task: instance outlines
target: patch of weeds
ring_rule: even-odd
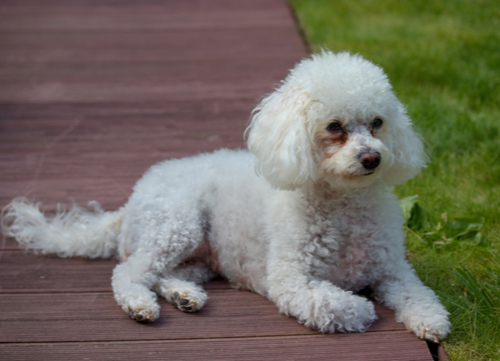
[[[452,325],[452,332],[445,341],[445,347],[450,346],[455,359],[464,360],[500,360],[500,257],[492,243],[481,232],[484,222],[483,218],[450,217],[446,212],[437,220],[418,203],[418,196],[414,195],[402,199],[401,204],[406,221],[406,225],[412,239],[417,238],[420,245],[419,260],[415,259],[417,268],[427,282],[430,282],[449,312]],[[428,268],[430,264],[437,265],[432,269]]]
[[[450,218],[447,213],[443,213],[440,220],[436,222],[433,220],[429,213],[424,210],[418,203],[418,195],[412,195],[401,200],[401,204],[406,222],[406,226],[411,230],[417,232],[422,240],[426,242],[430,246],[443,246],[456,245],[457,243],[483,247],[490,247],[491,243],[480,231],[484,223],[484,218],[470,218],[458,217]]]

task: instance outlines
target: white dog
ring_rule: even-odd
[[[263,99],[254,111],[246,134],[250,152],[225,150],[184,159],[166,161],[153,166],[138,182],[127,204],[117,211],[104,213],[96,203],[93,212],[77,208],[51,216],[43,216],[39,205],[17,198],[4,210],[3,223],[4,233],[17,239],[22,246],[44,253],[56,253],[62,256],[108,257],[116,254],[121,262],[114,270],[112,284],[117,303],[136,321],[153,321],[160,315],[157,293],[183,312],[198,311],[208,298],[200,285],[217,275],[225,276],[233,287],[252,290],[274,302],[282,313],[295,317],[301,323],[325,333],[355,331],[363,333],[376,318],[373,302],[353,293],[369,286],[375,299],[395,311],[397,320],[420,337],[437,342],[449,333],[448,314],[433,291],[423,285],[405,258],[402,210],[391,186],[413,178],[426,163],[422,141],[414,132],[404,107],[395,96],[383,70],[359,56],[324,51],[300,62],[276,91]]]

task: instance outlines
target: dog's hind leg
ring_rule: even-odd
[[[179,285],[171,286],[172,280],[175,280],[175,271],[184,260],[188,259],[202,242],[204,238],[204,227],[198,215],[194,215],[190,218],[186,215],[177,219],[170,217],[156,217],[152,223],[135,229],[144,230],[142,233],[124,232],[122,240],[138,237],[139,239],[137,247],[126,260],[115,268],[112,279],[112,284],[115,298],[119,305],[134,319],[142,322],[153,321],[159,317],[160,308],[154,289],[164,296],[171,302],[173,296],[177,297],[176,292],[180,295],[188,291],[192,296],[191,309],[195,310],[202,306],[206,298],[204,291],[193,286],[183,287]],[[186,301],[179,296],[178,303],[182,303],[187,308]],[[169,293],[168,290],[176,288],[176,291]]]
[[[116,266],[113,272],[112,283],[115,299],[125,312],[127,312],[132,319],[142,322],[153,321],[159,317],[160,307],[157,301],[156,294],[151,290],[157,281],[157,276],[152,272],[150,259],[138,252],[133,255],[126,261]]]
[[[127,212],[124,217],[120,237],[120,255],[125,261],[115,268],[112,280],[113,290],[118,304],[134,319],[138,321],[153,321],[158,318],[160,309],[155,291],[165,296],[162,290],[170,287],[162,287],[166,279],[170,279],[177,267],[191,257],[204,241],[206,232],[205,219],[203,214],[196,208],[196,200],[184,197],[184,202],[180,205],[172,200],[160,198],[141,203],[136,199],[127,204]],[[197,294],[196,299],[201,306],[204,302],[204,298]]]
[[[164,257],[160,256],[152,257],[150,252],[138,251],[115,268],[112,281],[115,298],[121,307],[134,319],[141,322],[152,321],[158,318],[160,310],[154,290],[169,302],[180,310],[186,312],[193,312],[201,309],[207,299],[207,295],[200,284],[209,280],[217,275],[202,262],[186,265],[180,265],[170,270],[168,259],[173,255],[164,253]]]

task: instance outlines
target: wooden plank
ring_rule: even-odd
[[[220,29],[229,30],[245,28],[260,29],[265,29],[269,32],[276,28],[294,27],[289,15],[280,8],[271,8],[257,7],[250,9],[205,7],[205,11],[194,11],[193,7],[202,10],[200,6],[180,7],[141,4],[117,6],[102,5],[93,7],[83,6],[64,6],[60,5],[39,7],[17,6],[0,6],[0,31],[7,32],[13,32],[40,31],[44,32],[55,31],[114,31],[177,30],[182,29],[195,30]]]
[[[134,102],[170,100],[187,100],[256,98],[266,93],[285,76],[295,62],[278,59],[267,67],[258,69],[245,62],[220,62],[205,66],[196,64],[173,65],[166,67],[162,65],[155,66],[149,65],[141,69],[132,65],[114,71],[115,65],[111,64],[102,69],[85,67],[41,69],[38,74],[35,68],[30,75],[27,70],[24,79],[4,79],[0,87],[0,102],[24,103],[71,102]]]
[[[123,152],[130,153],[170,149],[178,150],[187,142],[199,143],[198,149],[203,150],[205,146],[212,148],[211,143],[218,143],[219,148],[224,145],[230,146],[236,143],[239,147],[244,147],[243,134],[249,113],[242,112],[230,122],[225,119],[214,119],[214,115],[197,114],[184,116],[180,115],[175,119],[158,116],[151,117],[142,115],[126,116],[115,122],[111,116],[108,120],[77,119],[60,119],[56,125],[54,120],[35,119],[15,120],[16,124],[9,126],[4,122],[0,120],[2,132],[0,136],[0,151],[4,153],[0,157],[0,161],[7,160],[15,154],[37,153],[38,157],[42,153],[53,153],[61,155],[99,152]],[[0,177],[5,178],[4,173]]]
[[[305,51],[297,46],[298,41],[294,28],[280,29],[258,29],[222,30],[206,30],[201,35],[199,31],[180,31],[122,32],[105,32],[98,35],[91,33],[44,33],[36,32],[0,33],[0,40],[3,50],[0,54],[0,64],[13,64],[66,63],[72,62],[79,64],[98,62],[110,63],[191,61],[195,59],[216,60],[235,60],[243,58],[250,58],[257,62],[269,61],[277,58],[300,59],[306,55]],[[140,43],[141,50],[137,51],[136,43]]]
[[[111,292],[111,281],[112,271],[118,262],[116,259],[60,258],[56,256],[37,256],[31,253],[22,251],[14,240],[8,238],[3,246],[4,251],[0,252],[0,293],[26,293],[55,292]],[[204,288],[209,289],[230,289],[229,284],[221,278],[205,283]]]
[[[131,340],[190,339],[265,336],[300,335],[318,334],[317,332],[299,324],[295,319],[279,314],[275,305],[263,297],[252,292],[228,289],[208,290],[209,300],[201,311],[194,313],[182,313],[161,299],[161,317],[153,323],[143,324],[131,320],[117,305],[111,293],[46,293],[24,294],[0,294],[0,309],[9,311],[0,313],[0,324],[9,326],[0,328],[0,342],[58,342]],[[370,332],[405,330],[401,324],[395,322],[392,311],[380,305],[376,305],[376,311],[380,318],[370,328]]]
[[[224,126],[224,121],[214,121],[210,123],[204,123],[189,120],[184,123],[184,128],[158,129],[156,136],[150,132],[134,133],[133,129],[126,129],[113,133],[109,132],[80,134],[68,130],[66,134],[51,137],[43,136],[36,139],[37,128],[28,129],[23,132],[13,132],[12,137],[0,146],[0,151],[4,152],[0,158],[0,162],[8,168],[12,165],[8,162],[17,162],[22,163],[28,161],[38,163],[38,159],[42,156],[48,161],[47,156],[52,155],[56,157],[72,156],[79,157],[83,160],[88,156],[90,161],[104,153],[109,155],[106,159],[116,155],[120,161],[120,152],[128,157],[138,152],[140,157],[148,153],[167,153],[159,159],[165,159],[169,157],[168,152],[177,153],[195,154],[215,148],[244,148],[243,133],[246,125],[245,121]],[[3,134],[0,138],[8,139],[8,134]],[[181,148],[190,148],[191,152],[186,152]],[[8,172],[1,176],[1,178],[8,178]],[[27,164],[28,168],[37,164]],[[32,154],[30,159],[26,158],[28,154]],[[20,172],[10,169],[14,174]],[[30,139],[34,139],[32,143],[28,143]],[[19,142],[14,143],[15,139],[19,139]],[[15,157],[24,157],[19,160]],[[168,125],[167,121],[162,123]],[[26,137],[22,137],[23,133]]]
[[[4,256],[5,252],[3,251],[22,251],[19,247],[18,243],[13,239],[12,238],[8,238],[1,234],[0,247],[0,261],[3,256]],[[0,266],[1,268],[1,263]]]
[[[202,115],[202,119],[212,116],[219,116],[229,121],[233,119],[231,115],[238,114],[242,111],[248,113],[256,103],[256,99],[252,98],[229,99],[192,101],[190,98],[179,101],[172,101],[165,99],[160,102],[152,102],[112,103],[62,103],[36,104],[0,103],[0,113],[2,117],[2,122],[6,121],[9,126],[14,126],[16,122],[26,119],[43,119],[50,128],[53,124],[49,122],[52,118],[57,126],[60,119],[64,119],[70,116],[83,115],[90,120],[103,121],[110,119],[114,122],[119,121],[121,117],[133,118],[135,116],[146,116],[150,117],[159,116],[170,118],[178,116],[185,116],[189,115],[196,116]],[[133,122],[129,119],[130,126]],[[269,87],[268,92],[273,90]]]
[[[0,254],[0,293],[25,292],[59,292],[63,291],[82,292],[96,292],[111,291],[111,277],[113,268],[117,264],[117,260],[111,260],[76,258],[61,258],[54,256],[38,256],[17,251],[5,251]]]
[[[287,58],[277,58],[264,57],[259,60],[268,62],[264,67],[253,59],[240,58],[236,59],[217,59],[213,60],[201,59],[168,62],[162,61],[152,62],[97,62],[79,63],[75,62],[61,63],[42,63],[32,64],[28,67],[23,64],[16,64],[4,63],[0,69],[0,80],[5,84],[20,85],[26,82],[58,82],[71,84],[78,83],[121,83],[126,84],[132,81],[153,85],[164,83],[171,88],[185,84],[197,84],[201,86],[211,84],[240,86],[245,85],[260,84],[267,80],[269,88],[276,82],[284,78],[288,70],[294,66],[295,62]]]
[[[160,103],[96,104],[30,104],[0,105],[0,150],[2,157],[12,153],[55,151],[62,149],[66,152],[76,149],[76,153],[100,150],[125,151],[131,147],[145,147],[154,150],[163,143],[163,148],[179,137],[190,137],[199,141],[205,140],[213,142],[224,136],[224,141],[233,139],[243,146],[243,132],[252,109],[258,103],[256,98],[246,99],[197,101],[188,100],[180,101],[165,101]]]
[[[0,87],[0,102],[21,103],[77,102],[99,103],[106,102],[121,102],[125,103],[132,102],[159,101],[167,99],[176,101],[190,99],[194,100],[255,98],[270,92],[270,88],[286,75],[285,69],[291,68],[293,64],[289,62],[266,76],[260,76],[268,80],[260,80],[247,83],[242,79],[236,84],[232,82],[224,83],[201,83],[196,80],[174,84],[169,83],[166,79],[137,79],[106,81],[100,81],[96,76],[90,83],[64,82],[54,79],[35,83],[11,81],[4,81]]]
[[[120,342],[44,344],[16,344],[0,345],[0,354],[4,360],[48,360],[52,361],[63,360],[83,360],[128,359],[132,354],[144,361],[169,360],[236,360],[241,361],[261,359],[272,361],[293,360],[297,361],[324,360],[349,361],[357,360],[384,361],[433,361],[424,343],[405,331],[385,333],[320,335],[302,336],[250,338],[206,340],[152,341],[148,342],[142,341],[124,343]]]
[[[189,11],[197,13],[203,13],[209,11],[238,11],[266,10],[270,11],[278,9],[286,10],[286,3],[280,0],[239,0],[235,2],[234,0],[212,0],[208,1],[192,0],[185,0],[181,1],[175,0],[143,0],[140,5],[146,8],[151,7],[163,7],[168,10],[174,12],[185,12]],[[10,7],[32,11],[44,12],[44,9],[54,7],[71,10],[69,9],[83,10],[88,8],[95,9],[110,7],[117,9],[121,7],[128,7],[135,8],[138,4],[136,0],[74,0],[70,1],[64,0],[44,0],[42,5],[38,0],[2,0],[2,8]]]
[[[13,198],[21,196],[33,197],[47,205],[46,210],[53,211],[58,202],[68,205],[72,203],[71,199],[78,204],[83,205],[87,204],[91,200],[97,200],[106,210],[116,210],[127,202],[137,178],[116,178],[100,179],[91,178],[66,180],[57,179],[0,181],[0,187],[2,191],[0,195],[0,207],[2,208],[10,202]]]
[[[92,130],[102,132],[128,130],[127,128],[123,129],[123,123],[135,130],[156,132],[158,128],[153,128],[157,122],[168,122],[170,126],[182,127],[182,121],[175,121],[179,119],[191,118],[200,122],[222,120],[226,121],[227,125],[240,121],[246,121],[252,109],[257,103],[258,99],[251,97],[247,98],[243,98],[227,100],[218,99],[194,101],[190,99],[176,101],[164,100],[160,102],[104,103],[58,103],[38,104],[34,103],[18,104],[0,103],[0,110],[2,133],[9,130],[19,132],[31,127],[41,127],[40,131],[44,131],[48,136],[58,128],[65,129],[69,123],[74,122],[80,116],[85,122],[80,121],[77,127],[84,127],[85,131]],[[269,87],[268,92],[272,92],[273,88]],[[87,123],[89,128],[85,129]]]

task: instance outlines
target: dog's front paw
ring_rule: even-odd
[[[406,327],[416,335],[422,339],[425,339],[436,343],[445,338],[450,331],[451,324],[448,319],[446,310],[442,313],[438,313],[431,316],[424,316],[417,314],[411,314],[406,316],[403,321]]]
[[[342,290],[326,291],[321,287],[312,291],[312,302],[307,302],[301,305],[292,306],[299,308],[298,317],[299,322],[303,323],[307,326],[325,333],[344,332],[364,332],[377,318],[373,303],[364,298]],[[292,309],[290,313],[294,313]]]
[[[339,300],[329,300],[325,306],[325,311],[331,319],[329,323],[320,328],[320,331],[330,333],[337,331],[344,332],[364,332],[377,318],[373,303],[365,298],[356,295],[350,294],[347,298],[343,298]]]

